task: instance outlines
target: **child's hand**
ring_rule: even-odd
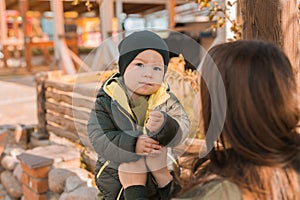
[[[156,154],[158,150],[159,151],[162,148],[157,141],[151,138],[146,135],[142,135],[138,137],[136,145],[136,153],[142,155]]]
[[[146,128],[150,131],[156,133],[160,130],[164,122],[164,114],[162,112],[158,111],[153,111],[151,112],[150,113],[146,124]]]

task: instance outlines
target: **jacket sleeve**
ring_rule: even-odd
[[[139,131],[128,130],[126,132],[118,129],[113,121],[111,112],[106,105],[110,105],[110,100],[108,104],[108,102],[103,102],[106,100],[102,98],[97,98],[94,107],[91,111],[88,123],[88,132],[90,140],[97,154],[106,159],[117,163],[137,161],[140,157],[135,153],[135,149],[137,138],[140,134]]]
[[[161,129],[158,133],[150,133],[150,137],[158,141],[164,146],[166,146],[173,147],[178,145],[181,144],[188,135],[189,131],[190,122],[186,113],[183,107],[177,98],[172,94],[171,93],[171,97],[167,102],[167,109],[165,113],[164,111],[165,120],[163,125]]]

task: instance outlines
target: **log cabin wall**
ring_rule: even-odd
[[[38,119],[39,122],[38,127],[38,138],[46,138],[49,136],[49,132],[53,133],[58,136],[66,138],[76,143],[86,146],[91,147],[87,133],[87,123],[90,111],[94,104],[96,94],[102,83],[110,74],[114,73],[114,71],[102,72],[86,73],[83,75],[62,75],[62,71],[55,71],[53,72],[41,73],[36,76],[37,84]]]

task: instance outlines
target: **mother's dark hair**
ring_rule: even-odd
[[[196,162],[194,170],[199,182],[204,181],[203,176],[211,173],[229,179],[239,185],[242,191],[249,191],[254,198],[269,199],[295,199],[300,187],[295,172],[295,164],[299,158],[300,136],[295,130],[300,119],[297,91],[296,78],[289,60],[281,50],[272,44],[259,41],[245,41],[241,40],[216,46],[209,50],[209,54],[218,68],[218,72],[212,69],[208,57],[204,62],[201,72],[208,80],[201,79],[201,91],[202,113],[205,132],[211,125],[212,110],[218,114],[218,109],[223,100],[219,95],[210,95],[211,91],[217,94],[219,82],[224,83],[227,103],[225,121],[219,120],[214,120],[214,126],[224,126],[217,144],[209,154],[210,162],[206,167],[199,169],[201,159]],[[215,73],[220,73],[221,78],[217,80]]]

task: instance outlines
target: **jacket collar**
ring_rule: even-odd
[[[134,116],[129,105],[128,98],[125,91],[126,90],[123,86],[119,81],[119,79],[120,75],[117,73],[113,75],[104,83],[103,88],[104,92],[114,100],[118,102],[122,108],[123,108],[132,116]],[[170,98],[170,94],[168,93],[169,89],[168,84],[164,81],[161,86],[155,94],[150,95],[148,102],[148,111],[154,110],[154,108],[160,105],[166,101]]]

